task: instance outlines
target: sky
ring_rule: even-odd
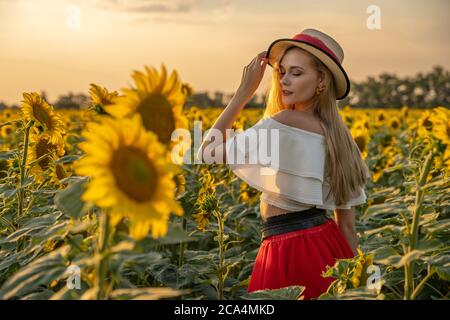
[[[22,98],[22,92],[45,91],[50,102],[69,92],[87,94],[90,83],[96,83],[115,91],[132,84],[131,74],[133,70],[143,70],[144,64],[159,68],[163,62],[170,73],[175,68],[183,82],[188,82],[197,93],[203,91],[232,93],[238,88],[244,67],[259,53],[266,50],[273,41],[280,38],[289,38],[307,28],[317,29],[330,35],[340,43],[344,51],[343,65],[351,80],[358,81],[387,72],[403,76],[412,76],[419,72],[429,72],[435,64],[450,69],[449,21],[450,1],[446,0],[369,0],[173,0],[0,0],[0,100],[9,104],[18,104]],[[257,93],[262,93],[267,89],[272,69],[269,65]],[[377,14],[371,9],[374,4],[379,10],[380,28],[369,28],[368,23]]]

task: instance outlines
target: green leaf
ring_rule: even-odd
[[[166,288],[157,287],[159,288],[142,288],[120,289],[115,290],[110,294],[110,298],[114,299],[129,300],[156,300],[164,298],[172,298],[177,297],[181,295],[190,293],[190,290],[177,290],[170,288],[164,287]]]
[[[385,202],[385,203],[373,205],[369,207],[361,218],[366,219],[369,217],[374,218],[381,218],[380,216],[386,215],[390,216],[391,215],[395,215],[396,212],[404,210],[403,205],[402,203],[395,204],[390,202]]]
[[[125,273],[129,270],[135,272],[139,274],[144,274],[148,267],[155,264],[159,263],[162,259],[162,255],[158,252],[151,251],[143,253],[127,252],[120,252],[116,257],[117,260],[123,260],[118,262],[123,264],[123,269]]]
[[[436,239],[423,239],[419,240],[416,246],[416,250],[419,250],[424,252],[428,252],[440,249],[443,245],[444,244],[440,241]]]
[[[401,258],[398,262],[393,264],[395,266],[393,267],[399,268],[411,262],[419,259],[425,252],[421,250],[414,250],[410,252],[409,252]]]
[[[447,281],[450,281],[450,255],[448,254],[443,254],[445,255],[436,256],[430,257],[432,258],[427,259],[427,263],[430,265],[432,269],[434,269],[440,278]]]
[[[33,217],[29,219],[21,228],[12,233],[7,237],[1,240],[0,243],[5,242],[16,242],[20,240],[23,236],[32,235],[37,232],[43,229],[47,229],[51,227],[56,222],[58,218],[57,214],[52,213],[38,217]]]
[[[0,194],[4,199],[9,198],[16,195],[18,191],[19,190],[15,188],[11,188],[5,184],[1,184],[3,185],[0,185]]]
[[[85,211],[86,206],[84,201],[80,199],[84,191],[84,187],[87,182],[87,179],[80,179],[74,183],[70,185],[65,189],[55,195],[54,200],[57,207],[65,214],[75,219],[79,218]]]
[[[198,280],[202,273],[199,273],[198,269],[193,266],[189,264],[184,264],[179,268],[175,265],[166,262],[162,262],[159,264],[150,266],[149,270],[152,275],[155,279],[159,281],[166,286],[176,288],[189,287],[193,287]]]
[[[148,237],[139,242],[144,247],[152,247],[157,245],[174,244],[179,244],[180,242],[184,242],[197,241],[198,239],[197,237],[191,236],[185,231],[184,231],[179,227],[169,224],[168,229],[166,236],[159,238],[155,239]]]
[[[391,223],[390,225],[386,225],[381,227],[369,230],[364,232],[365,235],[370,236],[375,234],[379,234],[388,233],[398,236],[400,236],[400,235],[402,231],[405,227],[393,225]]]
[[[421,231],[428,234],[444,233],[448,234],[449,233],[450,225],[450,219],[444,219],[442,220],[434,221],[425,225],[421,225]]]
[[[0,160],[8,160],[13,158],[17,152],[17,149],[8,151],[0,152]]]
[[[67,155],[65,156],[64,156],[55,161],[54,162],[54,163],[61,164],[70,163],[74,161],[79,159],[82,156],[78,155]]]
[[[63,276],[66,271],[66,262],[64,257],[69,251],[71,247],[64,246],[44,256],[43,256],[29,264],[20,270],[7,280],[0,290],[0,299],[9,299],[33,292],[41,285],[49,285],[54,280]]]
[[[290,286],[278,289],[257,290],[246,294],[241,297],[242,299],[251,300],[298,300],[305,289],[304,286],[293,285],[295,286]]]
[[[334,295],[327,293],[322,294],[318,298],[318,300],[380,300],[384,299],[384,295],[382,294],[379,295],[376,290],[371,290],[366,287],[357,287],[359,288],[346,289],[343,293]]]
[[[397,263],[401,260],[402,256],[394,249],[391,247],[381,247],[374,251],[374,261],[381,264],[388,265],[392,265]]]

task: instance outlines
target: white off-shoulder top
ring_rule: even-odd
[[[359,194],[352,198],[344,205],[336,206],[331,192],[327,200],[326,198],[330,187],[325,180],[324,173],[326,150],[325,137],[319,134],[284,124],[269,117],[260,120],[253,126],[230,137],[226,142],[227,164],[238,177],[246,182],[251,186],[262,192],[261,200],[283,209],[295,211],[301,211],[315,206],[326,210],[347,209],[366,202],[366,195],[362,186]],[[262,154],[271,156],[271,161],[266,157],[259,156]],[[278,152],[278,159],[274,155]]]

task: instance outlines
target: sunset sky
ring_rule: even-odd
[[[315,28],[331,35],[342,45],[345,55],[343,65],[352,80],[357,81],[386,72],[404,76],[430,71],[435,64],[450,68],[449,22],[450,0],[398,0],[392,1],[376,0],[313,0],[154,0],[0,0],[0,101],[18,104],[24,91],[46,91],[50,101],[69,91],[86,93],[91,81],[116,91],[131,84],[130,74],[134,70],[142,70],[144,65],[152,65],[159,68],[163,62],[169,70],[176,69],[184,82],[190,83],[195,91],[218,90],[229,93],[238,87],[244,66],[250,62],[257,53],[265,51],[273,40],[292,36],[306,28]],[[365,23],[369,15],[366,11],[369,5],[378,5],[381,11],[381,30],[370,30]],[[271,67],[267,67],[265,77],[257,93],[263,92],[267,87]],[[75,15],[79,7],[79,29]]]

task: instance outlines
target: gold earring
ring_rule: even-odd
[[[318,86],[316,89],[316,95],[319,95],[324,91],[325,87],[323,86]]]

